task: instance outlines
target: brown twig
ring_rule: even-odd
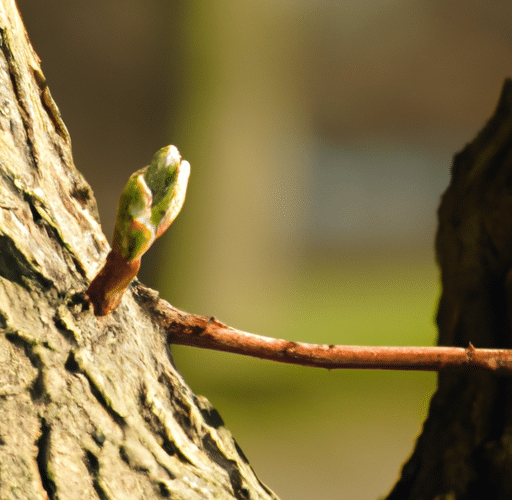
[[[438,371],[447,367],[487,370],[505,372],[512,372],[512,350],[502,349],[477,349],[471,344],[466,348],[452,347],[351,346],[311,344],[261,336],[235,329],[224,324],[215,318],[191,314],[178,310],[165,301],[158,298],[157,293],[137,283],[134,288],[138,297],[150,310],[167,334],[169,343],[196,347],[250,356],[285,363],[332,369],[350,368],[431,371]]]

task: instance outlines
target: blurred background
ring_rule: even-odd
[[[75,162],[94,190],[105,234],[111,238],[119,192],[132,172],[147,164],[156,150],[172,142],[193,167],[186,204],[178,219],[144,259],[139,278],[173,304],[189,312],[214,316],[235,327],[264,335],[317,343],[389,345],[433,345],[437,339],[433,320],[440,287],[433,248],[438,200],[448,183],[452,156],[474,137],[492,113],[504,78],[512,73],[512,3],[507,0],[488,3],[482,0],[258,1],[187,2],[183,0],[54,0],[47,2],[17,1],[54,98],[72,137]],[[435,384],[435,374],[320,370],[296,367],[175,346],[174,361],[194,391],[207,397],[217,408],[263,482],[284,499],[369,499],[385,495],[394,483],[422,425]]]

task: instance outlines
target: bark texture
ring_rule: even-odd
[[[277,498],[259,481],[218,414],[205,399],[194,395],[174,368],[166,336],[148,312],[136,302],[132,291],[128,291],[116,312],[99,320],[82,302],[83,292],[104,261],[109,248],[100,226],[92,190],[73,165],[69,136],[47,88],[37,57],[29,42],[13,0],[0,0],[0,499],[95,499],[108,500],[141,499],[273,499]]]
[[[511,308],[512,279],[512,80],[506,80],[494,115],[475,140],[454,157],[450,184],[442,198],[438,214],[439,226],[436,241],[437,258],[442,272],[442,293],[438,311],[439,345],[467,346],[470,341],[475,347],[512,348]],[[401,478],[387,499],[427,499],[512,499],[512,379],[508,376],[498,376],[484,371],[442,371],[438,377],[438,389],[431,402],[429,415],[412,456],[404,466]]]

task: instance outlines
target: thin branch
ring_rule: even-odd
[[[471,343],[467,348],[453,347],[350,346],[339,345],[311,344],[261,336],[235,329],[224,324],[215,318],[190,314],[179,310],[157,296],[156,292],[137,283],[135,289],[138,300],[148,307],[166,333],[170,344],[177,344],[238,354],[274,361],[304,366],[334,369],[350,368],[431,371],[438,371],[448,367],[486,370],[505,372],[512,372],[512,350],[502,349],[476,349]]]

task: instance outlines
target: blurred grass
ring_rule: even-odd
[[[194,391],[206,396],[219,411],[262,480],[285,499],[374,498],[385,493],[394,483],[401,465],[413,448],[414,437],[427,413],[429,398],[435,387],[435,374],[406,372],[322,370],[287,365],[227,354],[174,346],[173,353],[178,368]],[[294,273],[277,277],[274,286],[263,295],[255,294],[251,310],[239,311],[240,316],[233,326],[260,334],[310,342],[345,344],[390,345],[431,345],[435,343],[434,313],[438,292],[438,272],[433,262],[424,252],[404,254],[399,250],[378,255],[362,252],[344,255],[335,262],[330,258],[308,260],[311,264]]]

